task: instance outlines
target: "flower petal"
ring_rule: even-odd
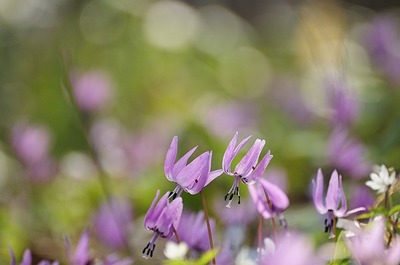
[[[269,149],[266,155],[265,155],[261,161],[257,166],[253,172],[247,177],[242,179],[243,182],[250,185],[256,182],[264,173],[266,168],[270,162],[273,157],[274,156],[270,154],[270,150]]]
[[[313,186],[313,198],[314,204],[317,210],[320,214],[325,214],[327,211],[326,207],[323,204],[323,179],[323,175],[321,169],[318,170],[316,181],[314,178],[312,182]]]
[[[339,200],[340,200],[339,196],[344,196],[344,195],[343,191],[339,185],[339,176],[336,170],[332,173],[330,180],[327,192],[326,199],[325,207],[332,210],[336,211],[339,205]]]
[[[267,194],[273,206],[274,206],[272,210],[277,210],[281,212],[289,206],[289,200],[286,194],[277,186],[271,183],[264,179],[260,179],[260,183],[262,187]]]
[[[178,142],[178,137],[176,136],[174,136],[172,140],[169,148],[166,155],[164,165],[164,169],[165,175],[169,181],[173,181],[173,174],[172,176],[173,169],[177,154]]]
[[[237,165],[235,169],[235,172],[239,175],[243,177],[247,177],[256,165],[257,165],[259,157],[263,148],[265,144],[265,140],[263,140],[257,139],[253,145],[250,149]]]
[[[191,184],[197,180],[198,180],[201,175],[202,173],[203,175],[203,168],[208,166],[208,164],[209,152],[205,152],[199,156],[181,170],[177,175],[175,179],[175,182],[180,186],[185,189]]]
[[[179,173],[187,164],[188,160],[193,153],[194,153],[197,148],[197,146],[196,146],[190,150],[177,161],[174,166],[173,170],[174,182],[176,179],[176,177]]]

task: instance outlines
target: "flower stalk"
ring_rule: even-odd
[[[205,197],[203,192],[201,189],[200,193],[203,207],[204,211],[205,219],[207,226],[209,241],[210,246],[210,250],[214,251],[214,248],[212,235],[211,226],[210,224],[208,212]],[[216,265],[215,255],[214,257],[213,255],[212,264],[215,265]]]

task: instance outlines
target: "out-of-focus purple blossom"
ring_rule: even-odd
[[[367,152],[367,150],[361,143],[355,139],[350,137],[347,130],[338,128],[333,131],[328,146],[328,155],[329,159],[333,166],[355,178],[360,178],[364,177],[369,173],[372,166],[370,162],[364,157]]]
[[[287,192],[288,187],[287,178],[287,173],[285,169],[277,167],[270,167],[269,166],[268,171],[266,171],[264,175],[267,180],[271,183],[279,187],[282,191]]]
[[[326,90],[328,103],[332,111],[330,118],[333,125],[345,127],[352,124],[358,117],[359,111],[359,105],[355,97],[351,92],[349,88],[345,82],[338,80],[328,79],[325,83]]]
[[[110,102],[113,86],[109,77],[106,72],[98,70],[92,70],[94,71],[89,71],[83,74],[71,74],[71,82],[76,102],[79,108],[84,111],[96,111],[102,109]]]
[[[359,185],[352,189],[352,197],[350,203],[351,208],[365,207],[363,208],[367,209],[363,212],[368,212],[369,210],[368,209],[374,205],[374,201],[375,201],[374,197],[372,195],[370,190],[364,186],[359,186]]]
[[[129,226],[132,222],[132,218],[133,214],[130,204],[127,200],[117,199],[113,199],[102,204],[98,212],[94,218],[94,228],[97,236],[105,245],[116,248],[121,248],[127,243]]]
[[[28,249],[27,248],[24,252],[22,261],[21,261],[20,265],[32,265],[32,258],[31,251]],[[57,261],[51,262],[47,260],[43,260],[39,262],[38,265],[59,265],[59,262]],[[13,265],[17,265],[15,255],[12,249],[10,248],[11,261],[10,264]]]
[[[23,164],[28,174],[33,180],[44,181],[51,179],[55,175],[57,168],[55,161],[51,157],[49,153],[51,139],[49,131],[45,127],[38,125],[30,125],[22,123],[18,123],[12,130],[11,141],[15,153]]]
[[[160,191],[158,190],[154,199],[152,203],[145,216],[144,225],[146,229],[154,231],[153,235],[150,241],[147,245],[142,252],[144,258],[152,257],[155,246],[155,243],[158,237],[167,238],[171,237],[174,231],[178,226],[183,209],[182,198],[178,197],[171,202],[168,201],[169,193],[168,191],[156,204]]]
[[[381,69],[386,76],[394,82],[399,83],[400,81],[400,55],[398,51],[400,47],[400,42],[398,22],[396,17],[388,15],[382,15],[373,20],[369,28],[366,32],[365,41],[368,50],[376,66]]]
[[[270,265],[274,264],[285,265],[313,265],[326,264],[319,260],[316,256],[314,252],[313,247],[310,241],[307,237],[294,233],[289,234],[291,235],[282,235],[279,239],[275,246],[275,251],[266,252],[261,259],[260,265]]]
[[[349,248],[353,258],[358,263],[364,265],[374,265],[378,264],[391,265],[396,265],[400,263],[400,238],[397,236],[392,242],[391,246],[387,249],[385,239],[386,227],[384,218],[379,217],[374,220],[369,229],[358,229],[353,237],[348,237],[345,241]]]
[[[315,116],[308,105],[306,103],[299,87],[296,81],[286,77],[279,77],[272,82],[270,86],[270,101],[279,112],[285,113],[287,117],[295,122],[300,126],[309,125],[314,120]]]
[[[233,198],[236,194],[238,197],[238,202],[240,205],[240,198],[239,187],[240,181],[246,184],[252,184],[258,181],[258,180],[263,174],[265,170],[273,156],[272,156],[269,150],[259,163],[259,157],[265,144],[265,140],[257,139],[253,145],[250,149],[235,167],[234,171],[231,170],[231,166],[232,162],[239,152],[247,142],[251,136],[246,138],[236,146],[238,132],[236,132],[233,138],[229,144],[225,152],[223,157],[222,166],[223,170],[227,175],[235,177],[233,185],[225,196],[226,201],[229,197],[228,204],[225,206],[229,208]]]
[[[239,129],[244,130],[256,127],[258,123],[258,115],[257,111],[254,106],[248,105],[242,102],[226,102],[228,103],[216,104],[207,104],[206,108],[207,109],[203,111],[204,115],[200,115],[205,127],[210,131],[210,132],[218,137],[224,138],[231,135]]]
[[[363,207],[356,208],[347,212],[347,203],[345,195],[343,190],[342,183],[342,177],[338,174],[336,170],[332,173],[325,199],[324,201],[323,196],[323,188],[324,190],[323,175],[321,169],[319,169],[317,174],[317,178],[312,180],[313,188],[313,199],[316,210],[321,214],[328,216],[325,220],[325,231],[330,233],[330,238],[335,238],[336,219],[339,218],[346,217],[352,214],[361,212],[366,209]]]
[[[120,259],[118,255],[116,254],[111,254],[110,256],[109,254],[101,264],[102,265],[129,265],[133,263],[133,259],[132,258],[128,258]]]
[[[260,179],[258,185],[252,185],[248,186],[249,191],[253,201],[256,206],[259,213],[266,219],[268,219],[277,216],[280,222],[283,227],[287,227],[286,221],[282,214],[282,213],[289,205],[289,200],[286,194],[277,186],[271,183],[264,179]]]
[[[192,194],[197,194],[207,185],[218,176],[222,174],[222,170],[216,170],[211,172],[211,166],[212,152],[204,152],[188,164],[188,160],[197,148],[196,146],[189,151],[177,161],[176,161],[178,146],[178,138],[176,135],[172,141],[165,158],[164,169],[165,175],[168,180],[177,184],[177,186],[172,193],[170,197],[174,198],[181,195],[182,191]]]
[[[228,244],[224,244],[219,252],[216,257],[216,263],[219,265],[230,265],[234,264],[235,257],[235,253],[231,250],[229,242],[226,243]]]
[[[191,250],[197,253],[201,253],[209,250],[209,243],[207,226],[204,217],[204,212],[201,211],[197,213],[193,213],[183,212],[181,217],[179,225],[177,229],[177,232],[181,241],[186,243]],[[215,228],[215,221],[212,219],[210,219],[210,223],[212,234],[214,234]]]

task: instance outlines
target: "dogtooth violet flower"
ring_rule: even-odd
[[[377,191],[378,194],[383,193],[385,193],[389,188],[391,186],[396,182],[396,175],[395,171],[390,171],[390,175],[389,176],[389,171],[384,164],[380,166],[375,166],[374,173],[373,171],[370,175],[371,180],[367,181],[366,184],[368,186],[372,189]]]
[[[212,152],[205,152],[198,156],[191,162],[187,164],[188,160],[197,148],[197,146],[188,151],[185,155],[175,162],[177,154],[178,144],[178,138],[176,135],[172,140],[171,144],[167,152],[164,165],[164,170],[166,177],[168,180],[177,184],[177,186],[170,195],[170,198],[175,198],[181,195],[182,191],[188,192],[193,195],[198,193],[215,178],[222,174],[222,170],[216,170],[211,172],[211,166]]]
[[[229,199],[229,203],[225,206],[229,208],[233,198],[236,194],[238,197],[238,202],[240,205],[240,197],[239,188],[240,180],[246,184],[252,184],[256,182],[262,175],[273,156],[271,155],[269,150],[266,154],[262,159],[260,163],[258,163],[259,157],[263,148],[265,144],[265,140],[257,139],[253,145],[245,155],[235,167],[234,171],[231,170],[231,166],[232,162],[239,152],[248,141],[251,136],[248,137],[243,140],[236,146],[238,134],[237,131],[229,144],[224,154],[222,163],[223,171],[228,175],[235,177],[234,182],[227,194],[225,196],[225,200]]]
[[[153,256],[153,252],[155,248],[155,243],[158,237],[167,238],[171,237],[175,228],[177,228],[179,223],[183,208],[182,200],[181,196],[169,202],[169,191],[156,203],[159,196],[160,191],[158,190],[154,199],[151,205],[146,214],[144,221],[144,225],[147,230],[153,230],[154,232],[152,237],[150,241],[147,245],[142,252],[144,258],[148,258]]]
[[[264,179],[260,179],[258,185],[249,185],[248,188],[253,201],[259,213],[266,219],[268,219],[277,216],[282,227],[287,228],[287,223],[282,213],[289,205],[289,200],[286,194],[277,186]]]
[[[343,190],[342,183],[342,177],[338,174],[336,170],[332,172],[329,184],[325,199],[325,204],[323,201],[323,175],[321,169],[319,169],[317,174],[317,178],[312,180],[313,190],[313,199],[316,210],[321,214],[327,214],[327,218],[325,220],[325,232],[329,232],[330,234],[329,238],[334,238],[335,234],[334,232],[336,224],[336,219],[346,217],[357,212],[365,210],[365,207],[359,207],[349,211],[347,211],[347,204],[345,195]]]

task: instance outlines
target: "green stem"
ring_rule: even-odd
[[[201,198],[204,211],[205,215],[205,219],[207,226],[209,241],[210,246],[210,250],[214,251],[214,248],[212,236],[211,225],[210,225],[208,212],[205,197],[203,191],[200,191]],[[216,262],[215,257],[213,254],[212,264],[215,265],[216,265]]]

